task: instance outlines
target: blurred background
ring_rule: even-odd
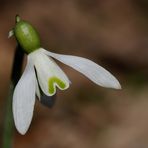
[[[94,61],[107,69],[117,77],[122,86],[123,90],[116,90],[103,88],[99,87],[74,70],[58,62],[58,63],[64,70],[72,82],[71,87],[66,91],[58,91],[55,106],[51,109],[44,106],[38,101],[36,102],[33,120],[29,130],[26,135],[22,136],[14,129],[14,136],[13,147],[16,148],[68,148],[148,148],[148,26],[148,0],[56,0],[1,0],[0,3],[0,111],[0,139],[2,139],[2,135],[5,115],[6,99],[8,95],[8,91],[10,80],[10,76],[16,44],[15,38],[8,39],[8,33],[13,27],[15,23],[15,15],[19,14],[23,19],[28,21],[35,26],[40,34],[42,42],[42,46],[46,49],[51,51],[66,54],[71,54],[88,58]]]

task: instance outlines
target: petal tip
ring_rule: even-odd
[[[122,89],[121,85],[119,84],[121,83],[119,83],[115,85],[114,89],[118,89],[118,90]]]
[[[21,135],[25,135],[27,131],[25,130],[20,130],[18,131]]]
[[[119,89],[123,89],[122,88],[118,80],[115,80],[117,81],[111,84],[111,88],[121,90]]]
[[[15,123],[15,125],[17,130],[21,135],[25,135],[28,130],[29,126],[28,128],[24,127],[17,126]]]

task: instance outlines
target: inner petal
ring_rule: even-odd
[[[48,96],[53,96],[56,92],[56,88],[57,86],[60,90],[64,90],[68,88],[69,86],[69,80],[65,73],[62,70],[54,61],[54,60],[46,55],[42,52],[38,50],[32,53],[32,59],[34,63],[37,74],[39,84],[42,91]]]

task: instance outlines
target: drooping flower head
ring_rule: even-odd
[[[56,93],[56,89],[64,90],[68,88],[71,83],[67,76],[59,66],[55,63],[53,59],[59,60],[61,62],[69,66],[78,71],[84,75],[93,82],[100,86],[105,87],[111,88],[120,89],[121,87],[117,79],[110,73],[102,67],[90,60],[81,57],[69,55],[64,55],[50,52],[42,48],[39,35],[34,27],[29,23],[25,21],[21,20],[19,16],[16,16],[16,23],[14,28],[9,33],[9,37],[14,35],[18,43],[21,47],[27,54],[27,64],[22,76],[19,81],[15,88],[13,98],[13,113],[15,125],[17,129],[21,134],[25,134],[29,127],[32,120],[36,94],[40,101],[41,95],[41,91],[48,96],[52,96]]]

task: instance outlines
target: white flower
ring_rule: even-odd
[[[27,59],[27,64],[23,74],[21,78],[15,88],[13,98],[13,113],[15,125],[18,131],[22,134],[26,133],[30,125],[33,115],[36,94],[41,101],[42,101],[41,97],[40,90],[47,96],[52,96],[56,93],[56,89],[64,90],[69,87],[70,82],[67,76],[59,67],[52,58],[54,58],[78,71],[84,75],[92,81],[98,85],[105,87],[115,88],[116,89],[120,89],[121,87],[117,79],[106,70],[100,66],[93,62],[87,59],[75,56],[67,55],[63,55],[50,52],[42,48],[40,38],[38,32],[29,22],[22,20],[17,14],[15,19],[16,23],[12,30],[9,33],[9,37],[13,36],[16,38],[17,42],[23,51],[28,54]]]
[[[66,75],[61,69],[54,61],[52,58],[54,58],[78,71],[84,75],[92,81],[98,85],[105,87],[111,88],[120,89],[121,87],[117,79],[106,70],[100,66],[90,60],[80,57],[68,55],[63,55],[50,52],[42,48],[40,48],[30,53],[27,57],[27,64],[23,74],[16,87],[14,91],[13,100],[13,113],[14,117],[15,125],[17,129],[21,134],[25,134],[27,131],[30,125],[32,119],[35,101],[35,95],[37,95],[40,100],[40,95],[39,86],[43,92],[48,96],[53,96],[56,92],[56,88],[59,88],[60,90],[64,90],[68,88],[70,83],[69,79]]]

